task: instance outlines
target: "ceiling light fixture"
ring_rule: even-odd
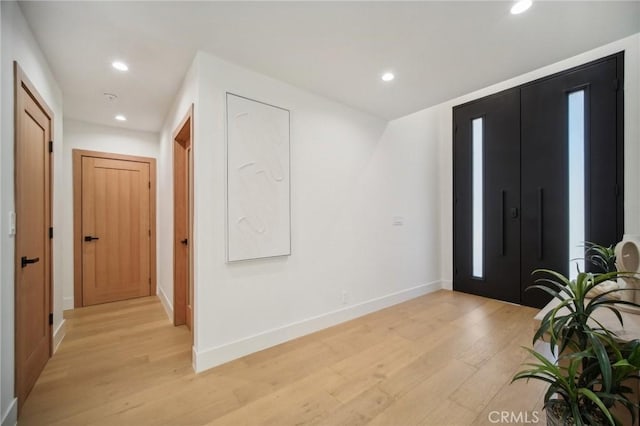
[[[394,74],[390,72],[387,72],[382,75],[381,79],[386,82],[392,81],[395,77]]]
[[[511,13],[515,15],[520,14],[524,12],[529,9],[532,5],[532,0],[518,0],[512,7],[510,11]]]
[[[127,119],[124,115],[120,114],[119,114],[114,117],[116,119],[114,120],[125,122],[123,121],[127,121]]]
[[[116,61],[112,62],[112,67],[119,71],[126,72],[124,71],[128,71],[129,68],[127,64],[121,61]]]

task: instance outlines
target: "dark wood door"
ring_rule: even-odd
[[[519,89],[513,89],[455,108],[454,113],[454,166],[455,170],[454,185],[454,289],[515,303],[520,303],[519,277],[520,273],[520,95]]]

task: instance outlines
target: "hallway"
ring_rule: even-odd
[[[508,383],[526,355],[520,345],[530,346],[534,310],[461,293],[439,291],[243,358],[197,375],[192,372],[190,357],[190,334],[184,327],[172,327],[156,296],[68,311],[67,335],[58,351],[50,361],[27,401],[19,425],[202,425],[282,425],[305,424],[345,425],[490,424],[487,417],[491,411],[521,411],[540,410],[543,391],[538,383]]]

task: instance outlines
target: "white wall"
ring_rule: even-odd
[[[158,194],[157,207],[157,229],[162,231],[157,234],[158,251],[157,256],[157,270],[158,295],[168,313],[169,317],[173,321],[173,188],[173,133],[186,115],[192,104],[197,112],[198,86],[198,62],[196,58],[188,71],[174,102],[166,118],[160,136],[160,144],[158,160],[158,188],[161,189]],[[194,129],[192,151],[195,157],[199,152],[197,137],[197,129]]]
[[[195,253],[195,368],[201,370],[240,356],[439,288],[440,270],[439,187],[438,164],[437,115],[426,113],[389,123],[200,52],[193,64],[198,68],[194,141],[195,165],[194,249]],[[225,91],[236,93],[291,110],[292,256],[249,261],[229,264],[225,262]],[[170,170],[164,158],[170,158],[168,132],[184,114],[183,108],[170,117],[172,124],[163,132],[161,154],[165,176],[163,181],[170,187]],[[163,247],[159,275],[164,276],[161,288],[169,292],[172,279],[170,247]],[[168,191],[160,202],[163,226],[172,227],[172,215]],[[395,216],[403,217],[403,226],[392,225]]]
[[[624,112],[625,166],[625,233],[640,234],[640,166],[640,94],[640,33],[517,77],[452,100],[429,109],[432,113],[437,115],[440,140],[440,156],[441,196],[439,203],[441,207],[442,250],[442,278],[446,288],[451,288],[453,261],[453,241],[452,179],[453,175],[452,156],[452,107],[476,99],[573,67],[622,51],[625,52]]]
[[[196,341],[194,349],[196,370],[201,370],[248,353],[416,295],[440,285],[451,288],[452,252],[452,107],[622,50],[625,50],[625,232],[640,232],[640,193],[638,168],[632,166],[639,163],[640,38],[639,34],[388,123],[202,53],[197,58],[199,101],[196,105],[195,224]],[[225,117],[224,93],[228,91],[291,109],[292,157],[292,256],[228,264],[224,262],[225,210]],[[404,226],[391,226],[395,216],[404,217]],[[347,293],[347,305],[342,304],[343,291]]]
[[[73,168],[72,151],[76,149],[157,158],[159,151],[159,135],[155,133],[135,131],[113,127],[104,126],[68,119],[64,119],[63,170],[61,184],[56,184],[55,197],[59,200],[65,212],[73,212]],[[63,294],[64,310],[73,309],[74,303],[73,260],[72,256],[57,257],[56,267],[61,271],[59,283],[63,286]],[[60,240],[62,253],[73,253],[73,214],[63,214],[59,222],[60,228],[54,231],[54,235]],[[157,228],[158,233],[163,232],[162,228]]]
[[[3,95],[1,100],[0,161],[1,184],[0,191],[0,276],[1,334],[0,351],[2,361],[0,375],[0,414],[3,424],[14,424],[17,412],[14,395],[14,238],[8,236],[9,212],[14,210],[14,180],[13,176],[14,160],[14,105],[13,88],[14,82],[13,61],[17,60],[20,65],[45,101],[54,113],[54,141],[61,141],[63,128],[62,117],[62,94],[16,2],[1,1],[0,5],[1,13],[1,91]],[[53,291],[54,315],[54,329],[62,323],[62,287],[58,284],[60,280],[60,269],[56,267],[56,262],[62,254],[59,240],[54,240],[54,287]],[[53,182],[60,182],[62,143],[55,143],[54,149]],[[62,214],[59,201],[54,199],[53,226],[58,228]]]

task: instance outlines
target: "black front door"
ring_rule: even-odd
[[[581,246],[587,240],[603,245],[616,244],[622,237],[622,217],[623,207],[620,186],[622,182],[622,141],[618,139],[618,114],[618,92],[621,76],[617,73],[622,70],[622,55],[616,55],[587,65],[525,86],[521,88],[522,210],[521,248],[522,256],[522,303],[530,306],[543,307],[549,300],[547,294],[539,290],[525,290],[535,281],[531,271],[542,268],[555,270],[569,277],[577,271],[571,259],[584,256]],[[589,268],[587,263],[581,269]]]
[[[623,55],[619,54],[454,108],[454,289],[529,306],[541,307],[549,301],[547,294],[539,290],[525,290],[534,283],[533,270],[541,268],[554,270],[569,276],[575,273],[575,263],[569,259],[585,256],[581,246],[586,240],[607,246],[621,240],[623,229],[623,141],[622,137],[623,97],[622,91]],[[589,265],[578,264],[583,269]]]
[[[519,283],[520,261],[520,89],[514,89],[455,108],[454,167],[456,171],[454,182],[455,221],[454,226],[454,262],[455,266],[454,289],[515,303],[520,303],[520,287]]]

